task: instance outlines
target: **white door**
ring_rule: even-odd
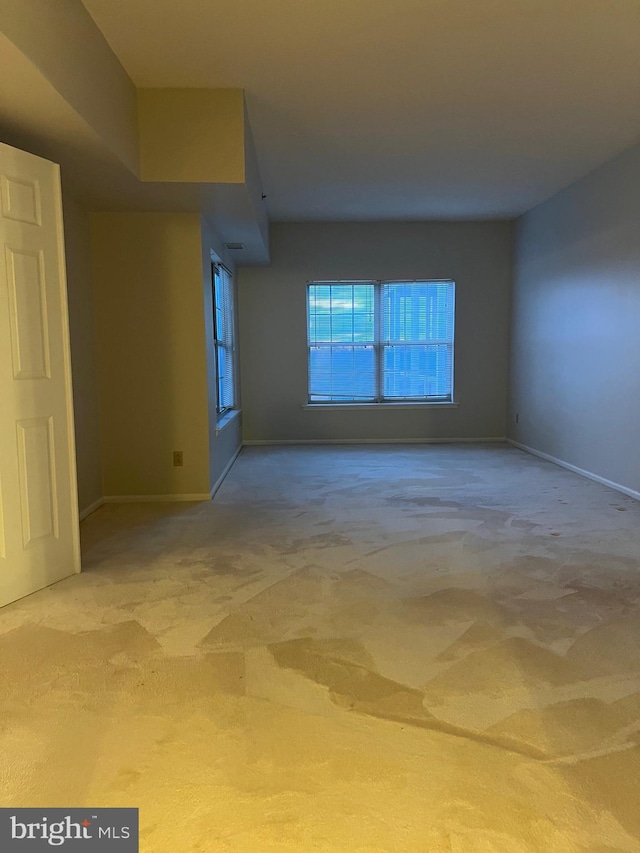
[[[80,570],[80,563],[67,301],[59,169],[58,165],[0,143],[0,607]]]

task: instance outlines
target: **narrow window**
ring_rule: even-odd
[[[233,287],[231,276],[227,269],[220,264],[213,263],[212,267],[214,306],[214,329],[217,397],[217,414],[222,414],[235,407],[234,346]]]

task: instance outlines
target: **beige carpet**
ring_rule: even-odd
[[[0,611],[2,805],[139,806],[144,853],[305,851],[479,853],[640,851],[640,503],[513,449],[491,445],[252,448],[244,451],[212,504],[104,506],[83,524],[85,572]]]

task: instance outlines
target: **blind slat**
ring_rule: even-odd
[[[454,326],[454,308],[455,286],[452,281],[401,282],[337,283],[309,283],[308,293],[309,402],[411,400],[453,400]]]
[[[234,407],[235,403],[234,350],[233,336],[234,332],[233,301],[232,279],[226,268],[219,264],[214,264],[214,327],[216,358],[217,396],[217,411],[221,412]]]

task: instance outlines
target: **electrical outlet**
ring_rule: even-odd
[[[173,451],[173,467],[181,467],[184,465],[183,456],[183,451]]]

